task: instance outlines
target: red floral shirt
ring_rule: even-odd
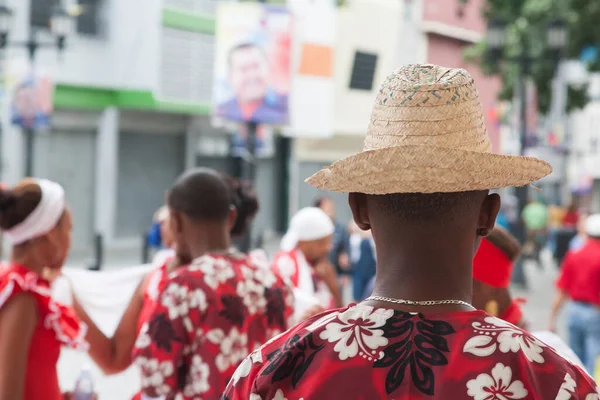
[[[596,382],[582,370],[557,354],[554,350],[524,331],[502,320],[492,317],[481,311],[432,314],[427,316],[371,307],[360,304],[320,315],[310,319],[271,341],[248,357],[236,371],[222,398],[229,400],[316,400],[342,399],[355,400],[393,399],[512,400],[521,399],[566,400],[570,399],[599,400]]]
[[[170,399],[218,399],[239,364],[245,357],[272,337],[287,329],[287,320],[292,314],[293,297],[291,289],[258,258],[235,254],[221,255],[213,254],[198,258],[190,266],[178,269],[169,276],[162,289],[155,309],[139,336],[134,351],[135,362],[142,369],[142,387]]]

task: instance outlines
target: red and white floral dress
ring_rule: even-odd
[[[153,313],[138,338],[134,352],[135,363],[142,369],[142,387],[170,399],[218,399],[238,365],[245,357],[272,337],[287,329],[287,321],[292,313],[293,296],[290,288],[266,265],[258,264],[255,258],[235,253],[204,255],[186,267],[182,267],[170,274],[164,285]]]
[[[295,249],[290,251],[282,251],[276,254],[273,261],[272,268],[274,272],[282,277],[286,283],[306,295],[314,297],[324,309],[334,308],[335,303],[330,291],[325,283],[318,277],[301,250]]]
[[[27,268],[16,264],[0,265],[0,309],[9,302],[15,296],[21,293],[31,293],[37,302],[39,318],[30,345],[25,376],[25,393],[24,400],[58,400],[63,398],[59,386],[56,366],[60,353],[60,348],[64,345],[77,350],[87,351],[89,346],[84,339],[87,331],[87,326],[79,321],[72,309],[53,300],[51,294],[49,282]]]
[[[238,368],[221,399],[232,400],[327,400],[331,399],[362,400],[391,399],[518,400],[599,400],[597,385],[589,375],[530,334],[504,321],[480,311],[430,314],[414,314],[360,304],[322,314],[306,321],[270,342],[250,355]]]

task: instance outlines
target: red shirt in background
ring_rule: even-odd
[[[580,216],[578,212],[576,211],[568,211],[563,218],[562,225],[563,223],[563,227],[572,228],[576,228],[578,224]]]
[[[567,294],[574,301],[586,303],[600,306],[600,240],[588,239],[584,246],[580,250],[568,253],[563,263],[560,276],[557,282],[557,287]]]

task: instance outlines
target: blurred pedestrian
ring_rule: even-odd
[[[492,231],[500,205],[500,198],[486,189],[534,182],[551,173],[551,166],[537,159],[493,154],[483,123],[483,113],[474,81],[466,70],[427,65],[411,65],[398,69],[385,80],[377,95],[363,152],[335,162],[306,180],[319,189],[349,193],[349,202],[354,219],[362,230],[372,229],[377,251],[377,277],[373,295],[361,303],[319,315],[305,321],[268,343],[243,362],[223,395],[229,400],[264,399],[471,399],[482,400],[519,399],[594,398],[598,396],[597,385],[592,378],[527,332],[475,308],[470,303],[472,292],[472,259],[481,239]]]
[[[167,202],[170,212],[170,225],[179,267],[169,275],[160,292],[156,305],[137,338],[133,356],[142,373],[142,389],[144,396],[152,398],[163,396],[167,399],[219,398],[238,365],[258,344],[287,329],[287,319],[291,317],[293,300],[290,288],[266,266],[256,264],[250,256],[239,253],[231,247],[231,231],[237,220],[237,206],[231,203],[234,197],[231,187],[222,175],[210,169],[201,168],[187,172],[178,179],[169,192]]]
[[[577,235],[570,240],[569,245],[569,251],[576,251],[582,248],[587,240],[586,225],[588,215],[582,214],[579,219],[577,230]]]
[[[341,290],[349,283],[349,278],[351,274],[350,247],[349,240],[349,232],[346,225],[336,219],[336,208],[333,199],[329,197],[321,197],[314,201],[314,207],[318,207],[330,217],[334,225],[335,229],[333,237],[332,248],[329,256],[332,264],[335,268],[340,282]]]
[[[521,247],[515,238],[502,228],[496,226],[490,234],[482,240],[473,261],[473,305],[477,308],[523,329],[528,330],[529,326],[520,305],[525,302],[525,299],[516,299],[512,297],[509,288],[512,267],[519,254]],[[554,348],[558,353],[572,362],[584,368],[583,364],[574,352],[562,339],[552,332],[546,331],[531,332],[537,338]]]
[[[551,251],[553,255],[556,254],[557,236],[560,229],[562,229],[563,220],[566,212],[566,210],[556,204],[551,204],[553,205],[548,206],[548,244]]]
[[[546,232],[548,221],[548,208],[543,202],[538,199],[531,201],[524,207],[521,215],[526,229],[526,241],[524,245],[524,254],[536,260],[540,264],[540,253],[544,245]]]
[[[555,330],[558,313],[564,303],[568,300],[567,313],[567,324],[569,335],[569,345],[584,363],[589,373],[594,373],[595,362],[600,355],[600,213],[586,218],[586,232],[588,237],[584,245],[578,250],[570,252],[566,255],[561,269],[561,273],[557,282],[558,294],[552,306],[550,321],[550,330]]]
[[[169,212],[168,207],[163,206],[155,212],[153,219],[153,224],[149,234],[149,239],[156,251],[152,259],[152,265],[159,267],[165,264],[170,259],[174,257],[175,253],[169,226]]]
[[[352,277],[353,281],[353,296],[355,301],[361,301],[365,299],[365,292],[370,281],[375,277],[376,271],[376,258],[375,247],[371,232],[370,231],[360,231],[359,235],[358,252],[357,257],[353,263],[352,269],[353,273]]]
[[[521,301],[512,298],[509,288],[514,262],[518,259],[521,249],[517,240],[502,227],[495,227],[488,236],[482,239],[473,261],[473,306],[523,329],[527,329],[527,325],[520,305]]]
[[[107,375],[117,374],[127,369],[133,362],[132,353],[136,339],[144,324],[148,323],[153,312],[158,304],[160,292],[164,289],[169,274],[186,265],[181,263],[177,256],[175,243],[171,230],[170,209],[166,206],[158,210],[154,219],[160,223],[160,229],[163,245],[169,246],[156,254],[153,261],[154,269],[141,282],[135,292],[113,335],[109,337],[104,334],[75,298],[74,300],[75,308],[83,321],[86,321],[89,327],[90,356],[102,370]],[[222,175],[230,190],[230,204],[236,211],[236,218],[229,233],[233,237],[238,237],[246,233],[247,227],[258,211],[258,203],[253,190],[246,186],[239,184],[238,180],[226,175]],[[263,268],[269,268],[267,261],[262,259]],[[140,399],[140,393],[134,399]]]
[[[580,218],[580,214],[578,210],[577,205],[574,201],[568,207],[566,212],[563,217],[562,222],[562,228],[567,229],[573,230],[577,229],[578,223]]]
[[[61,347],[65,346],[85,351],[88,345],[84,339],[86,328],[76,317],[72,309],[55,301],[51,296],[49,279],[57,274],[64,265],[71,243],[71,215],[67,206],[63,189],[59,184],[46,180],[25,179],[12,189],[0,189],[0,227],[13,245],[10,263],[0,266],[0,399],[49,400],[59,400],[63,398],[59,387],[57,365]]]
[[[316,297],[321,307],[328,309],[341,306],[342,301],[335,270],[329,259],[335,229],[330,217],[317,207],[308,207],[298,211],[291,219],[289,229],[282,240],[281,249],[275,256],[273,263],[273,269],[283,277],[284,281],[305,294]]]

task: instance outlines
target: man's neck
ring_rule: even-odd
[[[445,235],[420,234],[414,231],[411,235],[376,235],[375,240],[377,255],[377,275],[373,295],[398,299],[417,301],[446,300],[458,300],[470,302],[472,295],[472,268],[473,248],[469,238],[449,237]],[[461,307],[434,306],[414,309],[401,308],[409,311],[443,311],[461,309]]]

